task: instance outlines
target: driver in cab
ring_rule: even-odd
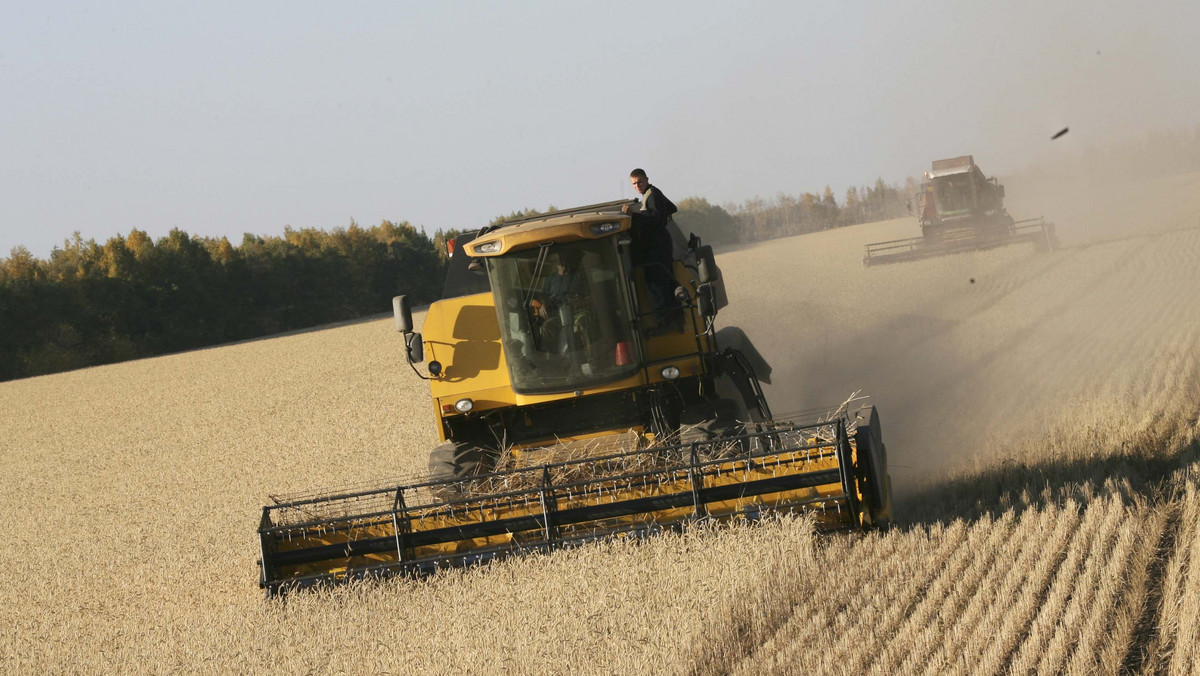
[[[557,315],[560,309],[565,306],[585,295],[586,287],[584,280],[578,269],[577,262],[566,255],[556,255],[556,272],[547,276],[542,286],[542,291],[539,297],[534,299],[531,304],[538,316],[544,319]]]
[[[578,265],[578,258],[567,254],[559,254],[554,257],[555,271],[544,278],[540,294],[530,302],[531,308],[540,320],[540,334],[551,352],[564,353],[572,349],[577,340],[582,340],[587,313],[584,304],[588,291],[586,281]]]

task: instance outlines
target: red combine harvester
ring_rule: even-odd
[[[1040,217],[1016,222],[1003,207],[1004,187],[993,177],[986,177],[975,163],[971,155],[933,161],[931,169],[925,173],[921,191],[910,204],[921,224],[922,236],[867,244],[864,265],[899,262],[971,250],[978,250],[1030,241],[1040,250],[1048,250],[1058,246],[1053,224]]]

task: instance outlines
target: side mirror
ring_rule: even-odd
[[[424,361],[423,348],[423,341],[420,333],[411,333],[406,336],[406,355],[410,364],[420,363]]]
[[[412,333],[413,325],[410,305],[406,295],[401,295],[393,297],[393,309],[395,324],[397,331],[406,334]]]
[[[695,253],[697,260],[697,271],[700,284],[707,284],[720,279],[720,275],[715,260],[711,245],[703,245],[696,249]]]

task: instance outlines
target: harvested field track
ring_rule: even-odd
[[[1060,221],[1064,248],[1040,256],[1021,246],[868,269],[859,266],[863,242],[911,235],[912,221],[883,222],[770,242],[720,254],[732,302],[718,323],[743,327],[777,370],[767,393],[777,413],[827,407],[861,388],[881,410],[896,498],[897,527],[885,533],[816,537],[805,520],[786,518],[756,526],[706,527],[636,543],[608,543],[419,580],[388,580],[264,601],[257,585],[255,528],[266,496],[418,474],[435,439],[425,385],[403,364],[400,339],[384,319],[0,385],[0,510],[6,516],[5,545],[0,548],[0,672],[173,673],[177,672],[556,673],[813,673],[820,674],[1195,673],[1200,670],[1200,288],[1200,194],[1191,193],[1149,185],[1137,194],[1172,202],[1173,212],[1125,224],[1110,237],[1090,240]]]

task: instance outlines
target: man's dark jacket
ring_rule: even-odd
[[[672,258],[672,244],[670,235],[667,229],[667,224],[671,216],[679,210],[659,189],[649,184],[643,196],[643,209],[639,211],[631,211],[632,226],[636,247],[649,263],[660,263],[669,266]]]

